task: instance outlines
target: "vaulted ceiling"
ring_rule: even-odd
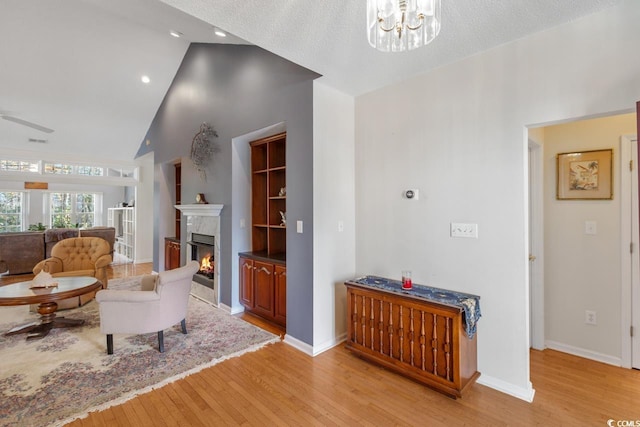
[[[291,0],[285,1],[243,0],[43,0],[1,0],[0,8],[0,115],[52,129],[51,133],[8,120],[0,120],[0,148],[69,154],[78,157],[119,160],[132,160],[177,70],[190,42],[254,44],[323,75],[324,83],[350,95],[357,96],[390,84],[405,80],[443,65],[511,41],[613,6],[624,0],[443,0],[442,29],[439,36],[428,46],[411,52],[396,54],[381,53],[368,46],[365,29],[365,0]],[[214,26],[231,34],[223,40],[213,34]],[[182,38],[170,37],[169,30],[182,32]],[[148,75],[152,82],[143,85],[141,75]]]

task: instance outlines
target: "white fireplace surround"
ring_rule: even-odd
[[[211,289],[196,282],[192,282],[192,294],[211,303],[216,306],[219,306],[219,283],[221,259],[220,256],[220,215],[224,205],[220,204],[186,204],[182,205],[175,205],[175,208],[181,211],[182,215],[186,218],[186,242],[192,241],[192,233],[196,233],[215,236],[214,257],[215,263],[213,280],[215,289]],[[190,258],[191,248],[187,247],[187,256]]]
[[[173,207],[181,211],[184,216],[210,216],[219,217],[222,210],[224,206],[223,204],[184,204],[180,205],[176,205]]]

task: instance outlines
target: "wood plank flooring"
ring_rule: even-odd
[[[476,383],[462,399],[453,400],[409,380],[357,358],[340,346],[312,358],[283,343],[278,343],[222,363],[124,403],[69,424],[74,427],[111,425],[132,426],[182,425],[195,426],[242,425],[337,426],[390,426],[394,425],[421,426],[471,425],[476,426],[581,425],[606,426],[607,420],[640,420],[640,372],[617,368],[550,350],[532,352],[532,380],[536,389],[535,401],[530,404]]]
[[[101,426],[211,426],[232,425],[255,426],[275,425],[304,426],[459,426],[463,425],[478,426],[607,426],[607,420],[640,420],[640,371],[619,368],[551,350],[531,351],[531,379],[536,391],[535,400],[531,404],[478,384],[473,385],[462,399],[453,400],[423,386],[353,356],[341,345],[312,358],[283,343],[277,343],[222,363],[103,411],[91,413],[87,418],[74,421],[69,426],[78,427]],[[148,265],[113,266],[113,277],[150,272]],[[253,316],[243,316],[246,320],[259,323]]]

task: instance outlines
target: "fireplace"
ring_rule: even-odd
[[[191,259],[200,262],[200,269],[194,276],[194,281],[212,289],[215,289],[215,236],[192,232],[191,235],[191,240],[187,242],[191,248]]]
[[[219,294],[220,264],[221,257],[220,252],[220,215],[223,205],[217,204],[186,204],[184,205],[175,205],[186,219],[186,251],[187,259],[195,260],[201,264],[199,272],[193,276],[191,293],[196,296],[219,307]]]

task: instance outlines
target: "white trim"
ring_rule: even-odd
[[[535,394],[535,390],[530,381],[528,388],[517,387],[512,384],[496,378],[482,374],[476,382],[479,384],[483,385],[523,400],[529,403],[533,402]]]
[[[288,334],[285,335],[283,342],[310,356],[314,356],[313,350],[312,346],[306,343],[295,338]]]
[[[313,356],[316,356],[340,344],[345,341],[346,341],[347,337],[347,333],[346,332],[338,336],[332,338],[317,346],[313,346]]]
[[[529,174],[529,198],[530,202],[529,211],[529,248],[530,254],[536,257],[535,261],[528,262],[529,273],[527,277],[530,278],[529,288],[530,308],[530,345],[535,349],[543,351],[545,336],[544,295],[544,222],[543,201],[544,177],[543,146],[528,138],[528,154],[530,167]]]
[[[628,329],[631,324],[631,292],[632,270],[632,257],[630,253],[629,246],[630,242],[633,242],[631,218],[631,211],[632,195],[631,180],[633,175],[629,170],[628,164],[631,160],[631,138],[628,136],[621,136],[620,141],[620,161],[619,165],[620,175],[620,245],[621,272],[621,303],[620,307],[621,327],[621,366],[627,368],[631,368],[631,339],[629,336]]]
[[[219,217],[224,205],[220,204],[184,204],[182,205],[174,205],[175,208],[181,211],[183,216],[210,216]]]
[[[630,335],[629,327],[634,324],[634,299],[639,288],[640,262],[638,255],[640,249],[638,239],[638,184],[637,145],[637,135],[622,135],[620,139],[620,157],[621,227],[620,231],[621,251],[621,304],[620,308],[621,324],[621,366],[625,368],[639,367],[634,365],[634,340]],[[630,161],[634,161],[634,171],[629,171],[628,165]],[[631,255],[629,251],[629,243],[633,244],[634,249]],[[635,364],[638,365],[638,358]]]
[[[608,355],[569,345],[554,341],[549,340],[545,342],[547,348],[581,357],[615,366],[620,367],[622,362],[620,358],[614,356]]]

